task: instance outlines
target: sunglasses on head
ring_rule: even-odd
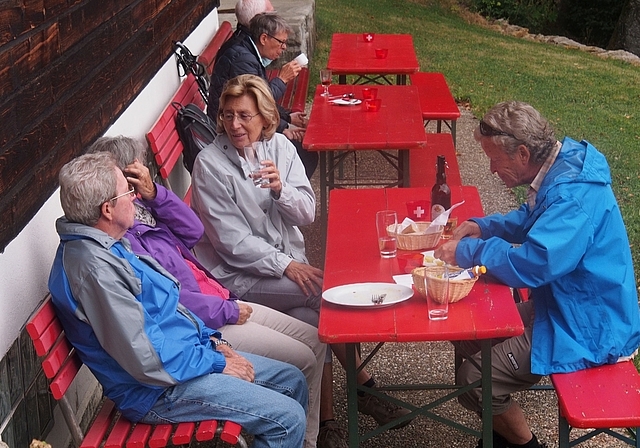
[[[495,129],[482,120],[481,119],[479,126],[480,131],[481,135],[486,137],[501,136],[507,136],[512,138],[518,140],[514,135],[500,130]]]

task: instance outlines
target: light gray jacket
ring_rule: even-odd
[[[272,277],[281,278],[286,268],[292,260],[307,263],[303,237],[297,226],[313,223],[315,216],[315,196],[295,148],[284,135],[276,133],[270,140],[264,142],[268,159],[273,160],[280,173],[283,186],[280,197],[276,199],[269,189],[257,188],[249,177],[250,169],[225,134],[220,134],[212,144],[198,154],[192,174],[192,206],[204,224],[205,234],[195,248],[198,259],[225,287],[241,297],[262,277]]]

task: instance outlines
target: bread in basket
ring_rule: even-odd
[[[429,230],[429,233],[425,233],[430,223],[431,222],[416,222],[399,232],[394,232],[393,226],[389,226],[387,230],[388,234],[396,237],[397,248],[403,250],[421,250],[434,248],[438,243],[443,231],[444,227],[441,225]]]
[[[416,267],[412,272],[413,284],[422,297],[426,299],[426,292],[435,300],[441,303],[445,301],[446,297],[447,279],[442,277],[445,271],[445,266]],[[468,295],[478,278],[478,277],[467,279],[449,279],[449,303],[455,303]],[[459,272],[464,269],[458,267],[448,266],[449,273]],[[427,282],[427,292],[425,288],[424,280],[426,276]]]

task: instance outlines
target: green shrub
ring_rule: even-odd
[[[509,23],[528,28],[531,33],[543,33],[552,27],[557,18],[557,6],[555,0],[469,0],[468,3],[470,8],[474,11],[486,17],[497,19],[507,19]]]

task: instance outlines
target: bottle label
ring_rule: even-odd
[[[431,208],[431,221],[436,220],[434,219],[445,211],[445,208],[440,204],[434,204]]]

